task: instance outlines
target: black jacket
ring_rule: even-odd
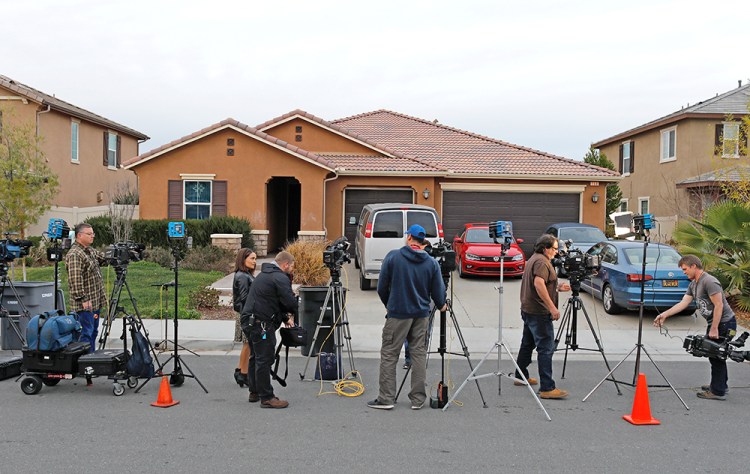
[[[241,313],[246,299],[249,293],[250,288],[254,280],[254,276],[249,272],[238,271],[234,273],[233,284],[233,308],[236,312]]]
[[[290,277],[285,273],[274,263],[264,263],[260,273],[255,279],[251,287],[241,313],[241,320],[246,320],[253,314],[258,321],[271,322],[276,317],[274,323],[279,324],[286,320],[285,313],[291,313],[296,314],[298,309],[298,301],[292,290]]]

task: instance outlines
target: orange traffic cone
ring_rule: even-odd
[[[648,387],[645,374],[639,372],[638,383],[637,381],[635,396],[631,415],[624,415],[623,418],[632,424],[637,425],[657,425],[661,422],[651,416],[648,393]]]
[[[162,379],[159,392],[158,394],[157,401],[151,404],[151,406],[160,407],[170,407],[180,403],[177,401],[173,401],[171,393],[169,382],[167,376],[163,376]]]

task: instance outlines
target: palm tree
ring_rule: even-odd
[[[726,290],[731,294],[736,294],[736,301],[743,310],[750,310],[750,205],[727,200],[718,202],[705,210],[702,220],[692,219],[688,222],[682,222],[678,224],[673,235],[680,253],[697,255],[702,261],[705,269],[718,278]]]

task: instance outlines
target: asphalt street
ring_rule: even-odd
[[[708,360],[658,363],[660,368],[691,409],[686,410],[670,388],[651,388],[648,395],[652,416],[662,422],[657,426],[634,426],[621,418],[632,411],[635,389],[622,385],[623,396],[617,395],[613,382],[606,382],[583,403],[582,398],[607,374],[602,362],[579,361],[569,363],[565,380],[558,377],[558,385],[572,392],[569,399],[542,401],[553,420],[548,422],[528,390],[502,378],[500,396],[495,375],[479,381],[488,408],[483,407],[476,384],[470,383],[446,411],[431,409],[411,410],[405,392],[392,411],[372,410],[365,403],[377,395],[378,360],[358,357],[354,361],[364,380],[366,392],[357,398],[330,394],[320,395],[320,382],[302,382],[296,374],[302,370],[304,358],[292,357],[288,388],[275,387],[277,395],[291,402],[285,410],[263,409],[247,402],[247,391],[238,387],[232,379],[235,357],[187,355],[184,360],[209,390],[207,395],[191,378],[170,393],[180,404],[166,409],[149,406],[158,397],[159,379],[152,379],[138,394],[128,388],[122,397],[113,396],[111,382],[99,377],[88,389],[83,379],[66,380],[35,395],[24,395],[13,379],[0,382],[1,473],[38,472],[430,472],[441,471],[482,472],[743,472],[748,464],[740,449],[747,432],[749,393],[747,365],[730,363],[730,394],[724,402],[700,400],[694,394],[709,378]],[[451,383],[458,385],[469,373],[465,360],[452,359],[448,368]],[[434,354],[427,371],[432,394],[442,366]],[[635,370],[631,359],[615,372],[618,379],[631,382]],[[664,382],[648,361],[641,366],[651,385]],[[495,362],[483,364],[477,373],[494,374]],[[510,361],[502,361],[502,370],[513,370]],[[323,390],[331,391],[330,382],[323,382]]]

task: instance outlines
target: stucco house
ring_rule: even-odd
[[[750,103],[750,84],[740,84],[737,88],[683,108],[678,111],[592,144],[617,164],[623,178],[619,185],[623,194],[621,209],[639,214],[652,213],[657,220],[657,237],[668,241],[678,220],[687,217],[699,217],[704,207],[721,197],[718,184],[723,180],[736,179],[738,166],[744,162],[741,152],[747,149],[747,137],[740,125],[740,117],[747,116]]]
[[[137,179],[131,171],[120,168],[124,157],[131,157],[139,153],[139,143],[150,138],[144,134],[0,74],[0,126],[21,125],[30,125],[41,139],[41,148],[50,167],[59,177],[60,186],[51,210],[26,231],[27,235],[40,235],[46,229],[49,217],[65,218],[71,225],[83,221],[86,217],[107,212],[111,198],[118,188],[129,184],[131,190],[137,189]]]
[[[202,218],[211,215],[246,216],[253,228],[259,253],[270,252],[297,238],[336,238],[344,234],[352,241],[361,209],[366,203],[401,202],[425,204],[435,207],[442,219],[445,239],[452,239],[464,222],[512,220],[516,237],[525,238],[526,252],[548,224],[561,221],[579,221],[605,227],[605,186],[621,178],[615,172],[392,111],[380,110],[329,122],[299,109],[253,127],[228,119],[123,162],[124,167],[135,172],[139,179],[140,218]]]

